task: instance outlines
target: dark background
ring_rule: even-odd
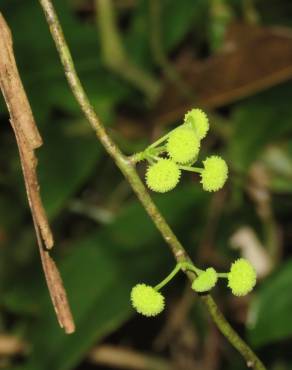
[[[79,74],[93,105],[112,136],[127,155],[143,149],[154,139],[181,122],[186,111],[194,106],[205,109],[210,116],[211,131],[203,143],[200,160],[212,153],[222,154],[231,169],[229,179],[223,190],[214,194],[202,192],[197,176],[187,175],[175,190],[165,195],[154,195],[154,200],[198,266],[228,270],[231,262],[240,255],[250,259],[258,270],[259,281],[253,293],[241,299],[233,297],[222,281],[214,291],[214,296],[230,322],[260,356],[269,369],[279,370],[292,369],[291,339],[292,329],[292,262],[291,258],[292,162],[292,4],[290,0],[167,0],[150,2],[145,0],[114,0],[119,37],[126,56],[122,64],[117,63],[116,46],[106,51],[101,45],[100,16],[106,24],[107,19],[91,0],[56,0],[55,4]],[[164,291],[168,305],[163,314],[152,320],[136,315],[129,303],[130,288],[139,281],[157,284],[173,267],[174,261],[166,245],[110,158],[104,152],[77,105],[68,86],[39,4],[36,0],[1,0],[0,8],[12,31],[17,64],[45,145],[37,151],[42,196],[56,239],[53,255],[60,267],[77,326],[76,334],[67,337],[57,324],[41,268],[31,217],[26,197],[17,148],[3,98],[0,106],[0,369],[48,370],[129,368],[154,370],[177,369],[234,370],[247,368],[242,358],[218,332],[183,275],[178,276]],[[147,89],[137,77],[130,78],[135,70],[147,75]],[[110,45],[114,37],[110,33],[104,45]],[[144,177],[145,165],[141,164],[139,170]]]

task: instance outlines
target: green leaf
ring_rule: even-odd
[[[230,6],[226,2],[222,1],[214,1],[210,3],[209,17],[210,15],[209,28],[209,40],[210,46],[212,51],[216,51],[223,47],[226,36],[226,32],[230,24],[234,18],[233,12]]]
[[[95,135],[91,131],[87,131],[87,122],[83,121],[52,120],[48,125],[41,128],[41,134],[43,138],[43,145],[35,152],[38,159],[37,171],[40,185],[40,190],[43,203],[49,218],[53,218],[60,212],[72,195],[81,187],[91,174],[99,159],[102,149]],[[19,193],[24,207],[28,208],[27,197],[25,190],[22,173],[18,157],[18,170],[14,173],[14,177],[13,181]],[[77,130],[82,131],[84,126],[85,132],[82,134]]]
[[[292,295],[290,295],[292,283],[292,260],[289,260],[261,286],[256,297],[251,306],[250,311],[250,324],[248,329],[248,333],[250,340],[254,346],[259,347],[274,342],[278,340],[285,339],[292,336],[292,322],[291,318],[292,306]]]
[[[183,0],[179,1],[175,0],[166,0],[163,9],[163,18],[162,16],[161,21],[163,32],[163,37],[165,45],[166,50],[170,50],[177,46],[177,45],[190,30],[195,26],[195,21],[198,15],[204,12],[206,4],[201,0]]]
[[[39,369],[69,369],[89,348],[95,340],[118,326],[129,315],[130,309],[127,299],[128,293],[120,267],[99,241],[98,234],[76,245],[74,252],[65,262],[62,267],[62,272],[70,299],[77,328],[75,334],[66,336],[58,326],[51,305],[44,304],[42,312],[46,312],[36,329],[34,340],[34,350],[32,356],[32,363]],[[113,247],[108,244],[107,248]]]
[[[124,39],[124,43],[126,46],[127,52],[131,60],[138,64],[141,68],[149,69],[151,66],[151,52],[149,36],[149,26],[147,17],[149,2],[144,0],[140,0],[137,4],[133,12],[130,23],[129,29],[126,33]]]
[[[160,17],[162,38],[162,46],[167,51],[173,50],[181,41],[185,35],[199,24],[199,29],[201,25],[202,15],[206,9],[206,2],[203,0],[182,0],[179,2],[176,0],[168,0],[161,3],[161,12],[162,16]],[[150,68],[152,59],[151,42],[151,34],[149,31],[149,1],[144,0],[137,3],[137,6],[132,16],[130,28],[126,36],[126,42],[131,58],[145,68]]]
[[[145,217],[145,211],[141,206],[137,208],[137,204],[135,203],[123,211],[119,219],[119,221],[109,227],[112,238],[121,242],[121,248],[132,249],[140,248],[145,243],[149,242],[157,236],[157,231],[149,217]],[[170,226],[184,224],[187,217],[185,208],[190,207],[196,203],[196,209],[198,209],[197,220],[204,217],[204,212],[202,212],[205,206],[207,195],[198,187],[193,186],[191,187],[184,187],[171,192],[153,197],[158,204],[166,218]],[[143,238],[141,238],[141,221],[143,218]],[[129,233],[129,225],[131,225],[130,229]]]
[[[71,121],[53,121],[41,131],[44,139],[44,145],[37,153],[39,159],[38,170],[41,188],[42,198],[46,209],[50,217],[54,217],[64,206],[66,202],[86,180],[91,174],[97,162],[102,149],[94,134],[77,135],[70,131],[75,123]],[[79,122],[80,127],[88,125],[84,120]]]
[[[241,103],[235,108],[233,117],[234,131],[231,143],[229,149],[230,158],[232,159],[234,168],[244,172],[258,156],[268,143],[282,138],[287,134],[292,132],[292,127],[291,123],[292,119],[291,103],[292,95],[291,82],[287,84],[274,88],[249,99]]]

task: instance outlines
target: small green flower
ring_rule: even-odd
[[[241,258],[233,263],[230,271],[228,274],[228,286],[232,291],[233,294],[237,296],[243,296],[249,293],[254,287],[256,283],[256,274],[255,270],[248,260]]]
[[[198,292],[206,292],[210,290],[216,285],[218,278],[216,270],[214,268],[210,267],[211,268],[208,268],[197,277],[192,284],[192,289]]]
[[[200,142],[194,130],[183,125],[171,132],[168,139],[166,148],[169,155],[174,161],[181,164],[185,164],[192,161],[197,157],[200,147]]]
[[[209,129],[209,122],[206,114],[200,109],[192,109],[191,111],[187,112],[184,118],[184,123],[194,129],[197,135],[200,140],[204,138],[206,136]]]
[[[137,312],[143,315],[148,317],[155,316],[162,312],[165,306],[164,299],[163,295],[152,287],[145,284],[138,284],[132,288],[131,295],[131,301],[133,306]]]
[[[146,181],[147,185],[150,189],[154,191],[163,193],[173,189],[178,184],[180,177],[181,172],[177,164],[171,160],[162,158],[164,159],[159,159],[156,163],[149,166],[146,173]]]
[[[228,168],[226,163],[221,157],[217,156],[211,156],[206,159],[203,163],[204,164],[204,168],[201,174],[201,181],[204,191],[216,191],[222,188],[227,180],[228,174]]]

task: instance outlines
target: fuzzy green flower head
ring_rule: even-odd
[[[166,144],[167,151],[170,157],[176,162],[181,164],[185,164],[192,161],[197,157],[200,147],[200,142],[194,130],[189,127],[182,125],[176,129],[171,132],[168,138],[167,145]]]
[[[240,258],[233,263],[230,271],[228,274],[228,286],[232,291],[235,296],[243,296],[251,292],[254,287],[256,283],[256,271],[247,259]]]
[[[200,109],[192,109],[191,111],[187,112],[184,118],[184,123],[194,129],[197,135],[200,140],[204,138],[206,136],[209,129],[209,123],[207,115]]]
[[[218,278],[216,270],[214,268],[210,267],[211,268],[208,268],[197,277],[192,284],[192,289],[198,292],[206,292],[210,290],[216,285]]]
[[[146,181],[147,185],[151,190],[162,193],[172,190],[178,184],[180,177],[181,171],[176,163],[169,159],[162,158],[155,163],[149,166],[146,173]]]
[[[132,288],[131,295],[131,302],[136,311],[141,314],[148,317],[155,316],[162,312],[165,306],[164,299],[163,295],[152,287],[145,284],[138,284]]]
[[[206,159],[203,163],[204,164],[204,168],[201,174],[201,181],[203,189],[210,192],[217,191],[223,187],[227,179],[228,175],[228,168],[226,163],[221,157],[217,156],[211,156]]]

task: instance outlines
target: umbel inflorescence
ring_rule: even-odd
[[[209,128],[209,122],[205,113],[199,109],[193,109],[185,115],[183,124],[171,131],[151,145],[142,152],[134,155],[135,163],[146,159],[149,164],[146,173],[146,184],[151,190],[162,193],[169,191],[175,188],[179,181],[183,170],[199,173],[203,190],[211,192],[217,191],[223,187],[228,177],[228,168],[226,162],[217,155],[211,155],[202,161],[202,167],[193,167],[198,159],[202,140],[207,135]],[[148,317],[155,316],[162,312],[165,306],[165,300],[160,291],[180,270],[194,272],[194,278],[192,285],[192,289],[200,294],[208,292],[215,287],[220,278],[227,280],[227,285],[235,296],[243,296],[249,293],[254,287],[256,283],[256,271],[247,259],[240,258],[232,264],[229,272],[219,273],[213,267],[209,267],[205,270],[200,269],[190,262],[182,262],[177,264],[172,272],[160,283],[154,287],[141,283],[133,287],[131,293],[131,303],[137,312]]]
[[[205,293],[210,291],[218,282],[219,278],[227,280],[227,285],[235,296],[243,296],[251,292],[256,283],[256,274],[255,270],[248,260],[240,258],[232,264],[229,272],[223,273],[219,273],[212,267],[210,267],[205,270],[201,270],[192,264],[187,262],[183,263],[178,263],[172,272],[160,283],[154,287],[141,283],[138,284],[132,288],[131,295],[131,301],[132,305],[137,312],[147,317],[155,316],[162,312],[165,306],[165,300],[163,295],[161,294],[160,289],[166,285],[180,270],[187,271],[192,271],[196,276],[192,284],[192,289],[199,293]]]
[[[135,155],[134,157],[137,162],[141,160],[147,160],[149,164],[146,173],[146,184],[152,191],[163,193],[171,190],[175,188],[179,181],[183,171],[195,172],[199,174],[201,178],[201,183],[204,190],[211,192],[219,190],[224,186],[228,176],[228,168],[226,163],[220,156],[214,155],[208,157],[202,162],[203,166],[198,168],[194,166],[198,159],[202,139],[207,135],[209,128],[209,122],[206,114],[201,109],[193,109],[185,115],[183,124],[174,129],[164,136],[152,144],[142,152]]]

